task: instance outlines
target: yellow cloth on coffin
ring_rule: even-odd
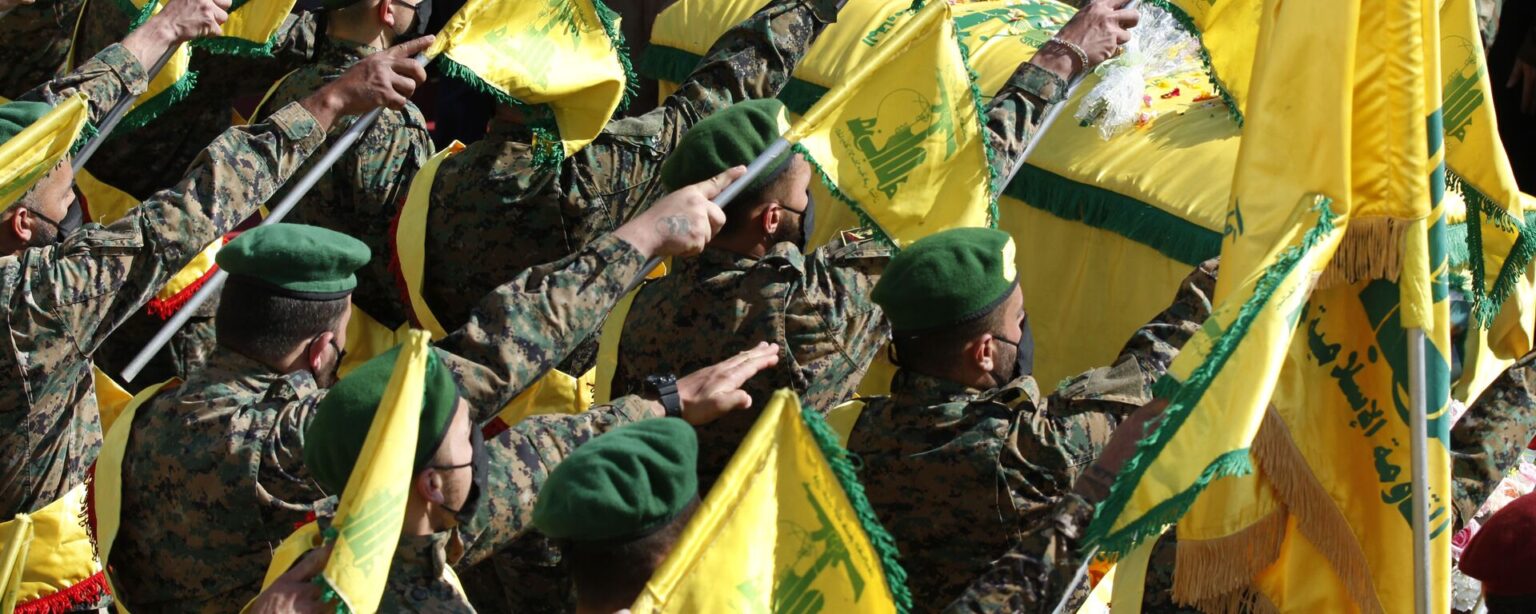
[[[425,243],[432,185],[442,161],[462,151],[464,146],[455,141],[428,160],[414,177],[396,227],[395,256],[413,314],[419,325],[431,334],[433,341],[446,337],[448,333],[431,310],[422,293],[422,284],[425,278]],[[558,413],[574,414],[587,411],[593,405],[595,368],[577,378],[556,369],[552,370],[530,385],[502,409],[497,416],[505,426],[512,426],[531,415]],[[369,318],[370,342],[361,352],[372,352],[367,356],[371,357],[393,346],[379,344],[397,339],[407,326],[397,333],[389,333]],[[348,360],[352,361],[353,341],[349,327]],[[354,308],[354,322],[362,312]],[[353,364],[361,364],[364,358]]]
[[[89,118],[86,95],[80,93],[65,99],[42,117],[0,146],[0,209],[10,206],[67,157]]]
[[[547,106],[552,110],[565,157],[579,150],[599,134],[624,97],[628,76],[619,51],[617,16],[592,0],[544,0],[509,2],[494,0],[469,0],[444,26],[425,56],[437,59],[447,75],[465,80],[505,102]]]
[[[631,608],[634,613],[762,611],[895,612],[896,607],[879,554],[815,435],[804,420],[820,420],[803,414],[793,393],[783,389],[774,395],[710,492],[704,498],[674,548]],[[848,463],[839,448],[837,462]]]

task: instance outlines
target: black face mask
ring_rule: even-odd
[[[1032,375],[1034,360],[1034,339],[1027,313],[1021,325],[1021,336],[1017,342],[1009,340],[998,335],[993,335],[995,340],[1016,346],[1016,359],[1012,375],[997,373],[992,374],[1000,386],[1026,375]],[[1007,377],[999,377],[1002,375],[1007,375]]]
[[[788,241],[794,243],[801,252],[805,252],[809,238],[814,228],[814,202],[809,191],[807,191],[806,208],[802,211],[795,211],[786,207],[780,209],[799,215],[801,220],[798,236],[794,237],[775,238],[774,241]]]
[[[79,192],[75,189],[72,201],[67,210],[65,216],[62,220],[55,220],[35,210],[28,209],[30,214],[52,227],[54,231],[53,236],[45,238],[41,237],[35,238],[29,245],[33,247],[41,247],[61,243],[64,239],[83,226],[84,217],[82,199]]]
[[[474,426],[470,441],[473,451],[472,460],[465,465],[435,466],[431,468],[438,470],[455,470],[469,466],[472,472],[472,484],[463,504],[457,510],[444,505],[440,506],[452,513],[460,526],[467,524],[476,514],[483,493],[487,488],[489,460],[484,438],[480,428]]]
[[[432,14],[432,6],[433,0],[423,0],[414,6],[398,0],[393,3],[409,7],[415,9],[415,16],[411,27],[393,42],[397,44],[421,37],[428,33],[430,19]]]

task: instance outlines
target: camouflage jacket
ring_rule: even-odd
[[[793,243],[778,243],[761,260],[711,248],[692,259],[675,259],[676,271],[643,287],[630,307],[619,349],[613,385],[614,395],[645,392],[644,378],[665,372],[681,376],[724,360],[763,341],[780,344],[780,363],[749,380],[745,387],[757,406],[751,411],[735,412],[699,430],[701,485],[713,484],[773,391],[788,387],[799,393],[804,404],[824,413],[851,397],[870,362],[889,338],[889,326],[882,311],[868,298],[889,257],[889,250],[870,238],[832,243],[804,256]]]
[[[1209,316],[1217,266],[1215,259],[1202,264],[1182,282],[1171,304],[1134,333],[1112,366],[1093,369],[1062,382],[1051,396],[1043,399],[1033,378],[1026,376],[988,393],[907,370],[899,370],[892,382],[892,396],[869,400],[853,430],[847,447],[865,462],[861,477],[874,510],[896,539],[906,565],[923,572],[911,574],[909,584],[919,611],[935,611],[959,596],[988,563],[1030,531],[1058,515],[1054,508],[1089,462],[1096,459],[1121,416],[1152,400],[1151,386],[1164,373],[1180,349]]]
[[[1451,427],[1452,482],[1457,529],[1473,518],[1509,470],[1516,466],[1521,453],[1536,435],[1536,366],[1514,366],[1499,376],[1468,408],[1466,413]]]
[[[741,100],[776,96],[817,35],[836,17],[835,3],[828,0],[774,0],[747,20],[727,31],[680,88],[657,109],[640,117],[612,121],[592,143],[551,170],[532,164],[529,132],[518,125],[493,120],[489,135],[443,163],[434,181],[429,214],[423,292],[437,319],[450,328],[465,320],[471,307],[492,287],[531,266],[558,259],[634,217],[665,192],[657,178],[660,165],[684,133],[700,119]],[[566,368],[573,373],[586,370],[591,358]]]
[[[302,467],[303,436],[324,393],[306,372],[283,374],[222,348],[197,378],[139,408],[123,465],[122,526],[110,561],[122,600],[134,609],[223,610],[246,602],[257,593],[272,550],[330,493],[323,492]],[[469,323],[436,344],[459,381],[460,390],[482,422],[561,359],[572,343],[596,330],[626,284],[644,265],[639,253],[622,240],[608,235],[563,261],[531,269],[489,295]],[[494,466],[481,510],[491,521],[474,531],[477,548],[493,549],[504,534],[508,540],[526,524],[537,488],[553,464],[577,445],[606,430],[648,415],[651,405],[633,396],[584,414],[534,417],[488,441]]]
[[[14,99],[35,87],[61,76],[66,70],[66,64],[77,17],[86,0],[39,0],[35,3],[19,5],[0,18],[0,57],[6,60],[0,63],[0,97]]]
[[[1023,63],[1014,72],[1001,90],[993,97],[984,110],[985,124],[991,149],[994,154],[990,160],[994,180],[992,194],[1002,194],[1017,159],[1033,139],[1039,122],[1047,109],[1036,100],[1049,104],[1055,103],[1066,92],[1067,84],[1056,74],[1028,63]]]
[[[297,104],[274,113],[267,123],[227,131],[213,142],[176,187],[159,193],[110,226],[88,225],[55,246],[33,248],[0,260],[5,315],[10,340],[0,358],[10,376],[0,394],[0,476],[0,517],[35,510],[82,481],[102,442],[91,370],[91,355],[125,318],[142,308],[161,286],[214,238],[225,233],[256,209],[324,139],[313,117]],[[90,93],[93,120],[98,120],[122,94],[144,90],[144,70],[122,46],[112,46],[71,74],[27,96],[51,100],[82,88]]]
[[[391,564],[378,612],[405,612],[431,614],[470,614],[477,611],[454,581],[449,579],[449,563],[455,552],[460,548],[453,531],[443,531],[424,536],[402,536]]]
[[[392,225],[411,178],[434,151],[424,117],[413,103],[398,111],[385,109],[376,122],[300,201],[285,221],[324,227],[353,236],[368,245],[374,257],[358,275],[358,286],[352,299],[358,307],[385,326],[394,328],[407,320],[391,267]],[[314,62],[291,73],[277,84],[256,114],[259,118],[291,101],[300,100],[343,73],[350,65],[379,50],[326,37],[320,41]],[[330,143],[352,125],[352,120],[338,122],[329,135]],[[513,278],[516,274],[493,279],[485,291]],[[573,249],[562,253],[562,257],[577,251]],[[551,262],[559,257],[539,261]]]

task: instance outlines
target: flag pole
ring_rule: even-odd
[[[285,191],[279,203],[271,208],[268,215],[261,221],[260,225],[274,224],[282,220],[321,178],[361,137],[381,116],[383,108],[379,107],[364,114],[336,139],[324,155]],[[221,269],[213,275],[173,316],[138,353],[124,370],[122,376],[125,382],[132,382],[152,358],[191,317],[195,311],[221,288],[228,275]],[[424,65],[428,62],[424,55],[418,55],[413,59]]]
[[[1434,589],[1431,568],[1431,541],[1429,536],[1428,517],[1429,497],[1428,488],[1426,375],[1425,346],[1426,335],[1422,327],[1407,330],[1408,344],[1409,373],[1412,485],[1412,505],[1413,553],[1415,588],[1415,614],[1430,614]]]
[[[1065,589],[1056,605],[1052,611],[1053,614],[1065,614],[1067,606],[1078,587],[1086,578],[1092,563],[1099,549],[1095,546],[1086,552],[1082,562],[1075,572],[1071,581]]]
[[[100,147],[131,108],[138,96],[126,96],[117,102],[102,121],[97,133],[72,159],[72,170],[78,175],[85,164],[96,151]],[[180,48],[179,44],[171,47],[158,59],[146,74],[146,81],[152,81],[162,70]]]
[[[717,206],[723,209],[746,189],[753,179],[763,173],[775,159],[789,150],[791,144],[785,137],[780,137],[748,165],[744,174],[725,187],[712,201]],[[626,287],[621,296],[628,294],[644,282],[650,272],[661,263],[661,257],[653,256],[644,265],[641,271]]]

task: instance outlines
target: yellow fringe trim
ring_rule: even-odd
[[[1412,222],[1393,218],[1359,218],[1349,221],[1345,234],[1332,259],[1317,281],[1316,289],[1325,289],[1340,285],[1350,285],[1361,281],[1383,279],[1397,281],[1401,266],[1401,249],[1403,234]]]
[[[1239,589],[1223,595],[1217,596],[1192,603],[1180,603],[1183,605],[1197,609],[1206,614],[1280,614],[1280,610],[1269,599],[1262,591],[1252,584],[1247,584]]]
[[[1274,408],[1270,406],[1250,450],[1259,470],[1269,482],[1286,509],[1297,517],[1297,525],[1303,535],[1329,560],[1360,612],[1364,614],[1382,614],[1384,609],[1373,589],[1367,559],[1348,523],[1311,470],[1302,454],[1295,446],[1289,430]]]
[[[1251,581],[1277,560],[1285,537],[1287,516],[1282,506],[1249,526],[1233,534],[1206,540],[1187,540],[1181,536],[1177,543],[1175,568],[1172,591],[1174,600],[1183,605],[1194,606],[1208,612],[1224,612],[1253,611],[1248,609],[1228,609],[1250,599],[1240,598],[1244,593],[1253,592]]]

